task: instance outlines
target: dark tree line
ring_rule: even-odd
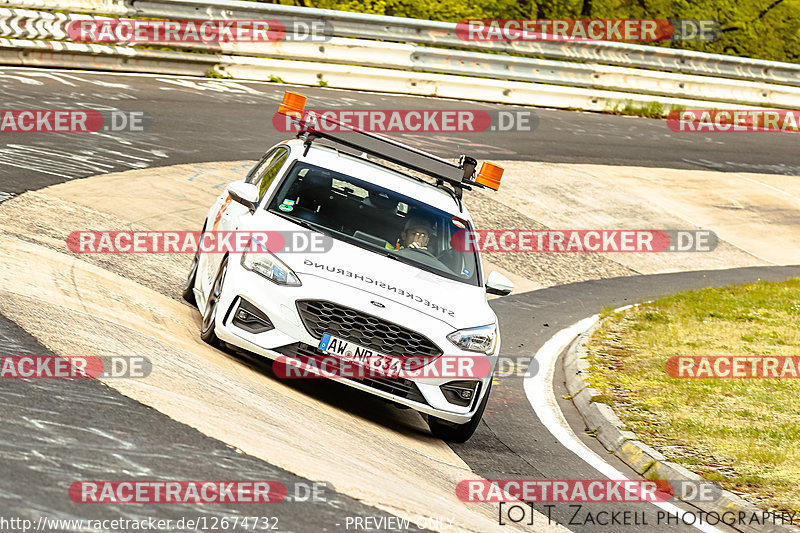
[[[661,43],[660,45],[709,52],[789,62],[800,62],[800,0],[483,0],[281,0],[282,3],[314,7],[434,20],[456,22],[468,18],[523,18],[546,19],[589,18],[677,18],[714,19],[722,24],[718,40],[710,42],[693,41]]]

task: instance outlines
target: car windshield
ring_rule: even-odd
[[[452,237],[456,232],[471,229],[467,220],[452,215],[417,200],[359,179],[306,163],[296,162],[267,208],[269,211],[290,220],[313,227],[338,239],[453,280],[480,286],[476,252],[458,250],[452,246]]]

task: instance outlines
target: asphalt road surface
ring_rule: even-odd
[[[275,130],[272,119],[287,86],[268,83],[243,82],[198,78],[183,78],[28,69],[0,68],[0,90],[4,109],[104,109],[146,113],[148,126],[144,132],[99,132],[95,134],[41,133],[3,133],[0,137],[0,193],[16,194],[71,179],[135,168],[199,162],[256,159],[270,146],[286,138],[286,134]],[[679,134],[671,131],[662,120],[535,108],[534,131],[493,131],[473,133],[400,133],[395,137],[446,158],[463,152],[482,158],[752,172],[800,175],[800,158],[796,134],[756,133]],[[309,97],[313,109],[355,109],[472,110],[518,112],[527,108],[470,102],[302,87],[301,92]]]
[[[175,531],[180,520],[203,520],[211,526],[224,518],[230,520],[258,517],[259,528],[265,524],[282,532],[341,531],[349,518],[380,519],[391,515],[336,492],[335,487],[314,483],[236,450],[127,397],[96,380],[6,379],[0,389],[3,422],[0,428],[0,517],[26,519],[39,526],[41,518],[47,519],[45,531],[87,531],[87,520],[123,519],[138,520],[171,520]],[[253,505],[225,504],[114,504],[92,505],[74,503],[65,496],[75,480],[115,480],[121,478],[151,480],[261,480],[280,481],[287,489],[287,499],[281,503]],[[7,319],[0,317],[0,343],[3,355],[53,355],[47,349]],[[407,530],[419,531],[412,521]],[[0,530],[13,531],[5,526],[0,521]]]

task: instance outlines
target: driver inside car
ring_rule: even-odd
[[[388,243],[384,246],[388,249],[394,249],[413,248],[427,251],[431,235],[433,231],[432,226],[427,220],[417,217],[411,217],[406,223],[403,230],[400,235],[396,245],[394,246]]]

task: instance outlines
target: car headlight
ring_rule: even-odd
[[[302,285],[298,277],[293,270],[271,253],[267,252],[250,252],[243,253],[241,263],[244,268],[260,275],[279,285],[294,286],[298,286]]]
[[[448,340],[458,347],[464,350],[484,353],[489,354],[494,350],[497,336],[497,324],[491,324],[491,325],[459,330],[452,333],[447,336]]]

